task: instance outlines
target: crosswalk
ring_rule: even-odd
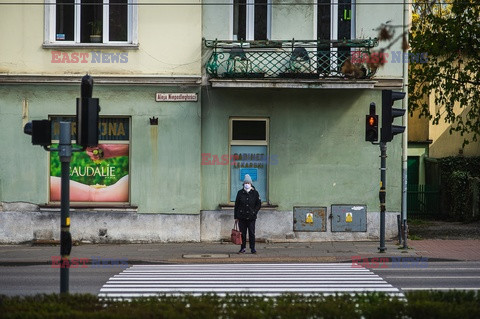
[[[187,294],[198,295],[206,293],[215,293],[219,295],[238,293],[273,296],[285,293],[295,293],[308,294],[321,293],[326,294],[345,293],[382,292],[395,296],[404,296],[401,292],[380,277],[364,267],[352,268],[352,264],[332,263],[319,263],[315,264],[199,264],[153,265],[134,265],[111,278],[104,284],[99,293],[99,297],[119,297],[126,298],[154,296],[158,294]]]

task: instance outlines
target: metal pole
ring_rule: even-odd
[[[386,164],[387,150],[387,146],[386,142],[380,142],[381,158],[381,179],[379,196],[380,202],[380,243],[379,252],[382,253],[386,251],[385,242],[385,211],[386,189]]]
[[[70,229],[70,217],[69,213],[70,199],[69,193],[70,171],[70,162],[72,153],[71,136],[71,126],[70,122],[60,122],[60,137],[58,150],[61,163],[61,222],[60,245],[60,252],[62,260],[60,271],[60,293],[69,293],[69,271],[70,263],[69,258],[71,250],[72,244]]]
[[[407,193],[407,187],[408,179],[407,181],[408,145],[408,77],[408,63],[404,63],[403,68],[403,91],[406,93],[403,102],[403,107],[406,111],[406,114],[403,118],[403,126],[405,126],[405,133],[403,134],[402,147],[402,201],[401,214],[402,212],[403,249],[407,249]],[[408,35],[409,37],[408,27],[410,24],[410,5],[408,2],[404,2],[403,30],[408,43]]]

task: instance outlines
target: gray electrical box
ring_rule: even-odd
[[[297,231],[326,232],[326,207],[293,207],[293,230]]]
[[[332,225],[331,232],[367,232],[367,226],[366,205],[331,205]]]

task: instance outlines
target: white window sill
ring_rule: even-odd
[[[45,49],[65,48],[86,49],[102,49],[106,48],[125,49],[131,49],[136,50],[139,48],[139,44],[123,43],[66,43],[56,42],[54,43],[43,43],[42,46]]]

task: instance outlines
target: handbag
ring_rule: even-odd
[[[233,244],[240,245],[242,244],[242,240],[241,233],[238,228],[238,222],[236,221],[234,225],[234,227],[231,232],[231,241]]]

